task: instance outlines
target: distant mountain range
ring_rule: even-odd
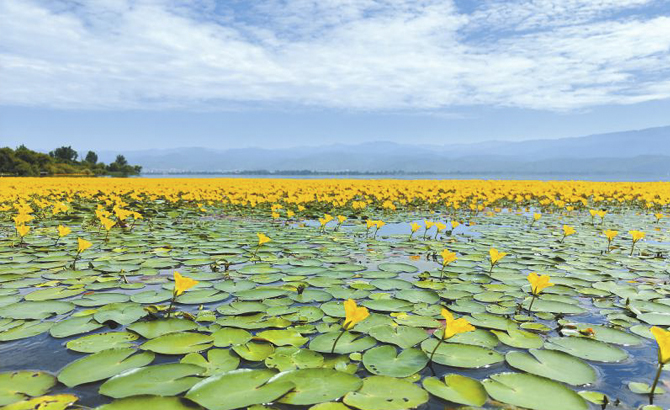
[[[222,173],[261,170],[276,172],[295,170],[305,170],[323,172],[389,172],[453,174],[575,174],[634,174],[668,179],[670,175],[670,126],[656,128],[551,140],[540,139],[516,142],[496,141],[465,144],[429,145],[413,145],[388,142],[372,142],[350,145],[340,144],[282,149],[251,148],[220,150],[201,148],[188,148],[99,153],[100,161],[111,162],[117,154],[123,154],[130,163],[141,165],[144,173],[218,172]]]

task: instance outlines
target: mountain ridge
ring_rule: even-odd
[[[386,141],[365,142],[358,144],[334,144],[274,149],[257,147],[224,149],[214,149],[195,147],[119,152],[106,151],[99,154],[102,161],[122,153],[131,163],[142,165],[145,172],[227,172],[261,170],[273,171],[306,170],[325,172],[370,172],[389,171],[453,173],[473,172],[520,172],[526,168],[544,172],[564,172],[577,169],[584,173],[629,168],[632,164],[621,165],[626,162],[635,163],[637,172],[665,175],[670,171],[670,126],[547,140],[538,139],[523,141],[490,141],[471,143],[432,145],[405,144]]]

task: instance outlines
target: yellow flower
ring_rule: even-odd
[[[324,214],[324,219],[326,222],[327,223],[333,220],[334,218],[329,214]]]
[[[446,229],[447,225],[440,222],[437,222],[435,225],[437,229],[438,233],[439,232],[443,230]]]
[[[597,211],[596,213],[601,219],[605,217],[607,213],[607,211],[603,210],[599,210],[601,211]]]
[[[31,228],[29,227],[31,226],[22,225],[18,225],[17,227],[16,225],[16,229],[18,233],[18,234],[21,238],[25,237],[29,232]]]
[[[634,230],[632,230],[628,232],[632,237],[633,242],[636,242],[644,238],[645,237],[645,233],[640,231]]]
[[[473,331],[475,330],[475,327],[470,324],[465,318],[454,319],[452,314],[448,310],[443,308],[441,311],[442,316],[445,318],[445,328],[443,336],[443,339],[448,339],[452,337],[457,334],[462,333]]]
[[[377,225],[376,224],[376,221],[369,219],[367,220],[366,221],[366,228],[369,229],[373,226]]]
[[[114,227],[116,223],[114,220],[104,217],[103,217],[99,219],[104,228],[108,231],[112,229],[112,227]]]
[[[451,224],[450,222],[452,229],[453,229],[457,228],[460,224],[460,222],[456,221],[451,221]]]
[[[273,219],[277,219],[280,218],[280,214],[277,212],[271,212],[271,216]]]
[[[300,205],[298,205],[298,211],[300,211],[300,212],[305,210],[306,208],[304,206]]]
[[[618,231],[612,230],[605,230],[604,233],[608,240],[611,241],[618,235]]]
[[[178,296],[199,283],[198,281],[181,275],[178,271],[175,271],[174,274],[175,285],[174,292],[176,296]]]
[[[567,225],[563,225],[563,232],[564,236],[568,236],[572,235],[576,233],[575,229],[572,227]]]
[[[426,230],[427,230],[431,229],[434,224],[434,222],[432,221],[424,220],[425,226],[426,226]]]
[[[501,260],[508,254],[504,252],[500,252],[495,248],[491,248],[489,252],[490,256],[490,261],[492,266],[496,264]]]
[[[531,291],[533,295],[538,295],[546,288],[555,285],[552,283],[550,283],[550,275],[544,275],[538,276],[535,272],[531,272],[527,277],[528,280],[531,285]]]
[[[92,246],[92,243],[84,239],[80,238],[78,238],[78,252],[80,253],[89,248]]]
[[[296,213],[290,210],[287,210],[287,216],[288,218],[292,218],[295,214]]]
[[[534,221],[536,221],[540,219],[542,215],[541,213],[534,213],[533,216]]]
[[[420,229],[421,227],[422,226],[418,224],[414,222],[414,223],[411,224],[411,232],[414,233]]]
[[[262,245],[271,241],[271,238],[262,233],[257,233],[258,239],[258,246],[262,246]]]
[[[384,222],[380,220],[375,222],[376,228],[379,229],[385,225],[385,222]]]
[[[442,260],[442,265],[445,266],[454,261],[458,259],[455,252],[451,252],[447,249],[445,249],[441,252]]]
[[[358,323],[366,319],[369,315],[368,309],[365,307],[358,307],[356,303],[353,299],[349,299],[344,302],[345,314],[345,319],[343,327],[347,330],[351,329]]]
[[[346,216],[340,215],[337,216],[337,217],[339,224],[341,224],[347,219]]]
[[[59,225],[57,228],[59,237],[64,237],[71,233],[71,229],[70,228],[65,226]]]
[[[650,329],[655,338],[658,345],[658,359],[661,364],[667,364],[670,360],[670,331],[668,331],[656,326],[655,326]]]

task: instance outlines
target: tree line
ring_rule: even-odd
[[[117,155],[116,160],[108,165],[98,161],[98,155],[93,151],[89,151],[80,161],[78,152],[70,146],[63,146],[55,149],[46,154],[27,149],[24,144],[14,149],[8,147],[0,148],[0,175],[7,176],[47,176],[72,174],[92,176],[110,175],[115,176],[126,176],[139,174],[142,166],[130,165],[123,155]]]

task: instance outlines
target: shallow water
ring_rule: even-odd
[[[654,341],[645,339],[642,346],[623,348],[631,354],[627,360],[617,363],[589,362],[598,372],[597,384],[574,389],[599,391],[608,395],[612,401],[619,399],[623,404],[607,408],[630,409],[647,403],[647,397],[632,393],[625,385],[631,381],[644,381],[650,383],[656,367],[656,346]],[[87,354],[72,352],[65,348],[65,343],[83,335],[79,335],[57,340],[45,333],[26,339],[0,343],[0,371],[31,369],[58,373],[64,366]],[[380,259],[370,258],[364,251],[366,240],[364,227],[358,225],[350,226],[348,222],[341,228],[346,237],[355,237],[360,247],[359,252],[351,253],[351,258],[371,270],[376,270],[377,263],[394,261],[410,263],[419,268],[419,272],[412,274],[402,273],[398,278],[416,282],[418,275],[425,271],[435,271],[436,263],[423,257],[419,259],[409,259],[406,250],[400,249],[394,250]],[[504,362],[486,368],[476,369],[459,369],[436,364],[421,371],[421,376],[430,376],[433,372],[440,377],[449,373],[457,373],[480,379],[495,373],[514,370]],[[440,237],[447,248],[449,240],[468,242],[484,237],[492,230],[509,230],[511,225],[488,225],[478,222],[475,226],[460,225],[451,237]],[[59,384],[51,393],[74,393],[80,397],[80,404],[90,407],[95,407],[111,400],[97,393],[102,381],[69,389]],[[389,222],[377,232],[377,239],[384,243],[397,243],[408,239],[411,218],[408,222]],[[606,325],[609,321],[600,313],[600,309],[592,305],[589,297],[579,297],[580,305],[588,310],[586,314],[570,316],[571,321]],[[445,409],[445,402],[432,396],[425,408],[432,410]],[[158,355],[153,364],[178,361],[182,356]],[[149,284],[141,290],[133,291],[115,289],[114,291],[130,293],[161,288],[160,284]],[[223,301],[204,305],[205,309],[215,310],[217,306],[232,302],[233,296]],[[670,407],[670,398],[665,395],[656,397],[655,403]],[[261,367],[263,363],[242,361],[239,367]],[[180,310],[196,312],[198,305],[179,305]],[[501,344],[495,349],[502,353],[515,349]],[[128,275],[130,283],[141,281],[143,277]],[[311,220],[304,223],[314,230],[319,222]],[[361,365],[358,374],[363,377],[370,375]],[[168,278],[174,269],[167,269],[159,273]],[[416,244],[420,244],[421,230],[414,235]],[[510,243],[501,243],[501,249],[512,245],[514,241],[510,237]],[[362,278],[350,278],[347,282],[360,281]],[[557,331],[552,331],[548,336],[558,336]],[[277,405],[281,408],[296,408],[291,406]],[[193,252],[198,251],[197,245],[193,245]],[[104,327],[97,332],[110,331]],[[415,221],[421,223],[423,219],[418,217]],[[247,264],[234,266],[238,269]],[[186,267],[180,266],[175,269],[180,270]],[[209,271],[205,266],[199,269]],[[523,276],[529,272],[524,269]],[[283,268],[289,265],[278,265]],[[591,405],[594,409],[600,406]]]

